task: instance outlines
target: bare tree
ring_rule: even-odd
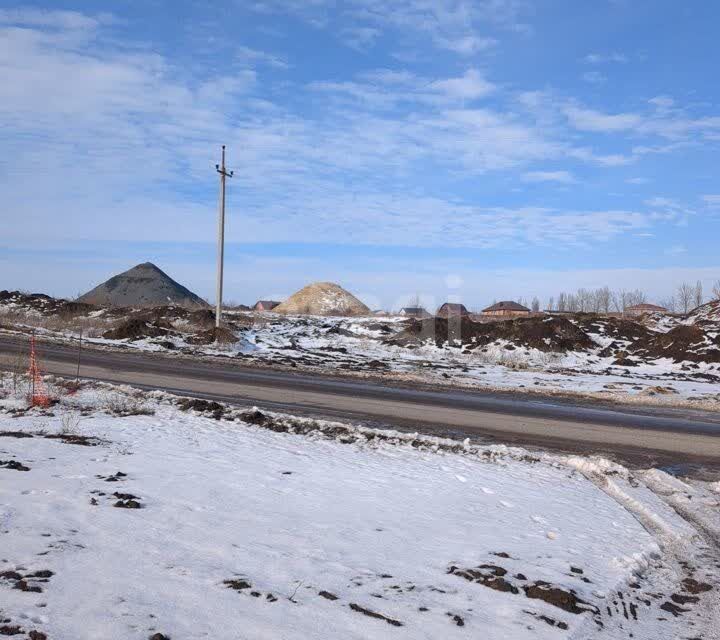
[[[605,287],[600,288],[595,291],[595,302],[596,312],[604,313],[608,313],[610,309],[611,303],[611,293],[609,287],[605,286]]]
[[[531,306],[531,310],[536,313],[540,311],[540,303],[539,299],[535,296],[532,300]]]
[[[677,313],[677,303],[675,297],[671,296],[669,299],[662,300],[657,304],[672,313]]]
[[[694,304],[696,308],[702,305],[704,300],[702,283],[699,279],[696,283],[694,294]]]
[[[712,293],[713,299],[720,299],[720,279],[716,280],[714,284],[712,289]]]
[[[557,311],[563,312],[567,311],[568,302],[566,293],[561,292],[558,297]]]
[[[688,283],[684,282],[677,288],[677,292],[676,296],[679,308],[682,313],[688,313],[691,307],[695,294],[695,288]]]
[[[641,304],[646,302],[646,297],[645,293],[638,289],[631,291],[626,290],[622,290],[611,293],[612,303],[616,310],[624,313],[627,308],[634,305]]]
[[[554,309],[554,305],[555,301],[553,296],[552,295],[549,299],[547,308],[549,311],[553,311]]]

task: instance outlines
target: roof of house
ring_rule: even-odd
[[[409,314],[426,313],[428,312],[422,307],[405,307],[401,309],[401,313]]]
[[[643,311],[667,311],[666,308],[658,305],[647,303],[639,303],[641,304],[632,305],[626,308],[626,310]]]
[[[526,307],[515,302],[511,301],[501,301],[490,306],[484,309],[483,312],[502,311],[517,311],[528,312],[531,310]]]
[[[259,300],[253,305],[257,308],[258,306],[271,307],[278,306],[280,303],[276,301],[268,300]]]
[[[438,312],[445,311],[449,312],[462,313],[466,314],[468,312],[466,308],[463,304],[457,303],[445,303],[439,307]]]

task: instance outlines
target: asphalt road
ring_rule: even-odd
[[[608,455],[631,465],[648,466],[688,465],[720,471],[720,414],[601,405],[519,394],[500,394],[404,387],[349,379],[239,366],[235,363],[211,362],[154,354],[84,349],[80,377],[167,391],[248,406],[252,405],[304,415],[347,420],[435,434],[566,451]],[[64,345],[44,343],[39,345],[44,372],[75,377],[77,350]],[[16,353],[27,352],[27,342],[0,335],[0,367],[9,368]]]

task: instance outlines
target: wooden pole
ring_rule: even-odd
[[[222,308],[223,282],[224,258],[224,241],[225,209],[226,177],[233,177],[233,172],[227,172],[225,165],[225,145],[222,145],[221,165],[216,165],[216,170],[220,175],[219,219],[218,224],[218,252],[217,275],[216,302],[216,328],[220,328]]]

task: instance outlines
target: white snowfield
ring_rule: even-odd
[[[500,446],[479,447],[462,442],[199,404],[182,410],[173,396],[96,385],[67,396],[45,416],[38,409],[11,414],[24,404],[10,393],[7,377],[0,415],[0,581],[0,627],[20,627],[24,639],[33,630],[52,640],[138,639],[161,633],[172,639],[426,639],[711,638],[720,623],[718,573],[719,494],[712,485],[678,480],[658,471],[636,474],[605,460],[536,454]],[[75,444],[85,436],[96,446]]]

